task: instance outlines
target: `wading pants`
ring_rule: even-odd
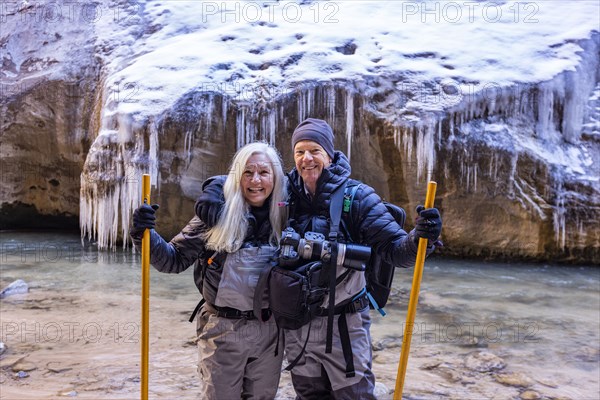
[[[355,377],[346,377],[346,363],[343,352],[338,325],[339,315],[335,315],[333,329],[333,347],[331,353],[325,353],[327,317],[316,317],[310,324],[310,335],[306,350],[298,363],[291,371],[293,385],[297,395],[297,399],[306,400],[325,400],[329,399],[342,400],[376,400],[373,394],[375,379],[372,370],[372,352],[369,328],[370,324],[369,307],[362,311],[346,314],[347,323],[352,351],[355,370]],[[285,330],[286,356],[289,362],[295,359],[303,347],[308,331],[308,324],[297,330]]]
[[[277,328],[272,317],[266,322],[262,322],[256,319],[232,319],[220,317],[203,307],[197,319],[197,324],[199,359],[198,370],[201,381],[201,399],[206,400],[233,400],[240,399],[273,400],[276,394],[280,376],[283,350],[281,344],[277,356],[274,355],[277,341]]]

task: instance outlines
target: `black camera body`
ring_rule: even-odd
[[[285,266],[293,266],[297,265],[300,259],[311,261],[315,261],[319,260],[325,263],[331,262],[332,250],[332,246],[337,246],[337,255],[336,265],[361,271],[366,270],[366,264],[369,260],[371,255],[371,247],[348,243],[332,242],[328,241],[323,234],[312,232],[306,232],[303,239],[293,228],[289,227],[282,231],[280,259],[280,265]]]

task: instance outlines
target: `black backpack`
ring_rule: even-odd
[[[371,309],[375,309],[383,316],[387,315],[383,309],[387,303],[390,293],[395,270],[394,266],[384,261],[378,253],[371,253],[373,254],[365,272],[367,296],[369,299]],[[351,221],[351,207],[357,190],[361,184],[345,188],[344,202],[342,211],[343,215],[347,221]],[[402,208],[391,203],[385,201],[383,202],[402,230],[406,219],[406,213]]]

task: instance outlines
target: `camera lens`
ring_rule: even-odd
[[[353,244],[346,244],[343,265],[344,267],[359,270],[365,270],[366,266],[371,254],[371,248],[366,246],[362,246]]]

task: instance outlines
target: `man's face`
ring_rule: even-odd
[[[296,167],[305,184],[314,191],[316,183],[324,168],[327,168],[331,163],[331,159],[321,145],[313,141],[305,140],[297,142],[294,148],[294,157]]]

